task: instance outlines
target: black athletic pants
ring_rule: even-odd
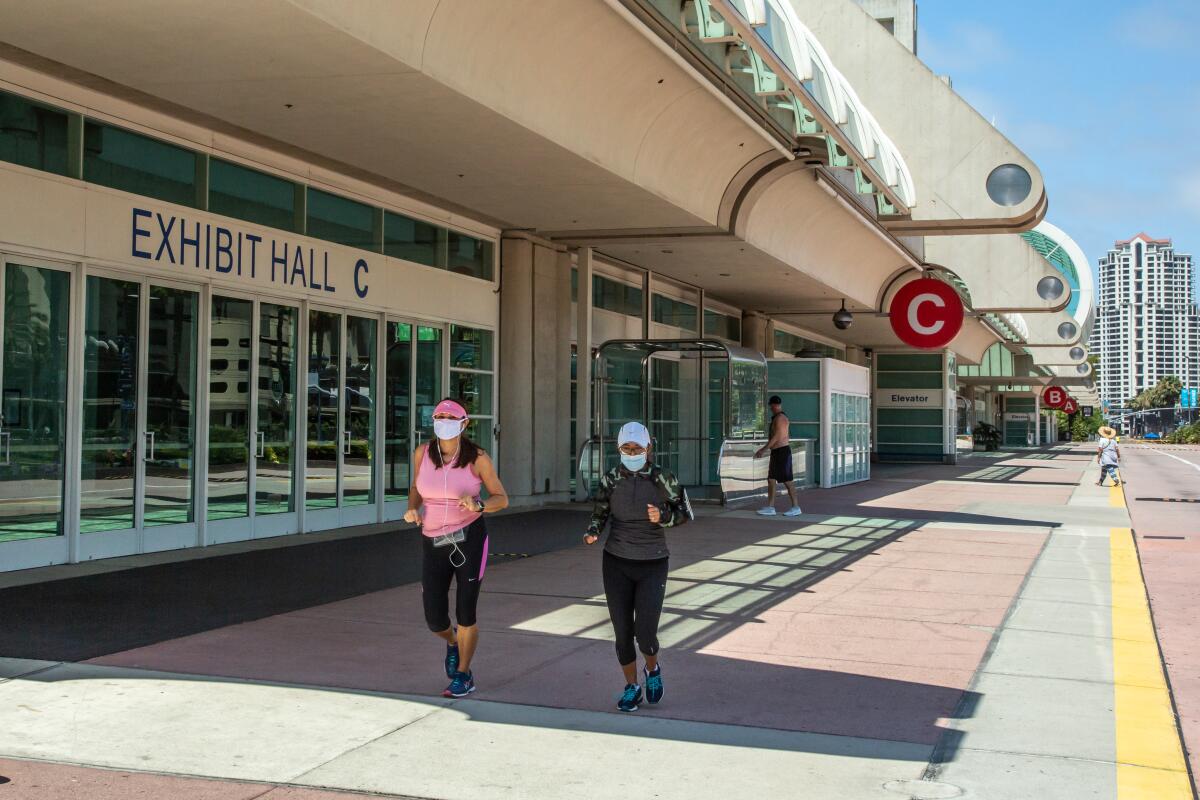
[[[476,624],[476,609],[488,555],[488,535],[482,516],[466,528],[466,540],[458,545],[461,554],[452,546],[434,547],[431,539],[423,537],[422,594],[425,618],[429,629],[435,633],[447,630],[451,624],[449,613],[449,592],[452,579],[456,582],[456,620],[458,625],[470,626]],[[453,563],[463,563],[458,568]]]
[[[668,570],[668,558],[644,561],[621,558],[613,555],[606,550],[603,555],[602,574],[608,609],[615,633],[615,644],[619,663],[624,666],[636,661],[634,640],[643,654],[652,656],[657,654],[659,649],[657,634],[665,593]]]

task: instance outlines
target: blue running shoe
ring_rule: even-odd
[[[661,666],[658,664],[653,672],[643,670],[645,675],[645,691],[647,703],[656,704],[662,699],[664,692],[661,670]]]
[[[642,699],[642,688],[637,684],[628,684],[625,688],[623,693],[617,704],[618,709],[624,712],[632,712],[637,710]]]
[[[459,655],[459,649],[457,644],[447,645],[445,660],[445,670],[447,678],[453,679],[458,670],[458,666],[460,662]]]
[[[458,698],[465,697],[476,690],[473,678],[473,673],[467,672],[456,671],[450,684],[443,692],[443,697],[454,698]]]

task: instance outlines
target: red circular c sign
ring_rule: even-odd
[[[893,330],[901,341],[913,347],[924,349],[936,349],[944,347],[953,340],[962,327],[964,316],[964,309],[961,299],[950,285],[934,279],[922,278],[904,285],[895,295],[890,306],[890,323]]]
[[[1065,390],[1060,387],[1050,386],[1045,389],[1042,396],[1042,403],[1047,407],[1053,409],[1061,409],[1069,399]]]
[[[1063,405],[1061,410],[1068,414],[1075,414],[1078,410],[1078,405],[1073,398],[1068,397]]]

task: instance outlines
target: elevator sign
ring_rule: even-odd
[[[1060,387],[1050,386],[1045,389],[1042,396],[1042,404],[1047,407],[1053,409],[1062,409],[1069,399],[1065,390]]]
[[[889,314],[891,327],[899,339],[906,344],[921,349],[938,349],[950,344],[961,329],[964,318],[964,306],[957,293],[949,284],[933,279],[923,278],[908,283],[897,292],[890,305]]]

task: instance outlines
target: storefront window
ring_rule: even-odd
[[[88,120],[85,124],[83,177],[85,181],[186,206],[197,206],[197,171],[200,157],[192,151],[126,130]]]
[[[210,160],[209,173],[209,210],[215,213],[288,231],[295,231],[297,227],[295,208],[296,202],[296,185],[290,181],[236,164],[215,158]]]
[[[642,289],[598,275],[593,275],[593,307],[639,318],[643,316],[642,304],[643,300]]]
[[[12,94],[0,92],[0,160],[65,176],[68,170],[67,144],[68,132],[68,117],[66,113],[39,105]]]

